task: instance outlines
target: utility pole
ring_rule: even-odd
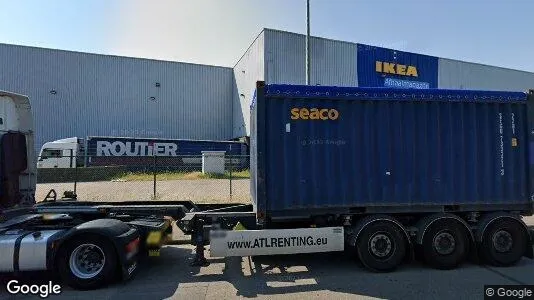
[[[306,19],[307,25],[306,44],[306,85],[310,85],[310,34],[310,0],[306,0],[307,2],[307,8]]]

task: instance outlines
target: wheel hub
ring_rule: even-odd
[[[82,244],[75,248],[71,254],[69,260],[69,266],[72,273],[77,277],[83,279],[87,279],[92,278],[99,274],[102,270],[104,266],[105,262],[105,257],[104,253],[102,249],[96,245],[92,244]]]
[[[370,240],[369,244],[370,243],[369,247],[373,255],[380,258],[383,258],[391,254],[392,250],[392,242],[390,238],[385,234],[381,233],[376,233]]]
[[[497,252],[503,253],[511,250],[513,246],[513,240],[512,236],[509,232],[504,230],[500,230],[495,233],[492,238],[493,244],[493,246]]]
[[[441,232],[437,234],[436,234],[433,241],[434,248],[439,254],[443,255],[447,255],[453,253],[456,245],[454,237],[449,233],[447,232]]]

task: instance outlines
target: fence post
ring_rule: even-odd
[[[78,169],[77,158],[78,154],[77,152],[75,157],[74,155],[75,172],[75,176],[74,174],[75,179],[74,186],[74,196],[75,194],[77,199],[77,191]],[[73,150],[71,148],[71,157],[72,155]]]
[[[232,150],[232,145],[229,146],[230,152],[230,156],[229,154],[230,159],[229,168],[229,172],[230,190],[230,201],[232,198],[232,162],[232,155],[231,148]]]
[[[156,177],[157,169],[156,171],[157,164],[156,159],[157,161],[157,157],[154,153],[153,155],[153,189],[153,200],[156,200]]]
[[[67,168],[72,168],[73,166],[72,167],[73,161],[75,165],[74,168],[75,168],[74,173],[73,183],[74,183],[73,191],[74,195],[76,195],[77,183],[77,165],[75,162],[74,150],[73,149],[69,149],[70,153],[69,162],[69,167]]]

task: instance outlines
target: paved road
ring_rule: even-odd
[[[211,265],[203,268],[188,266],[193,247],[181,245],[165,247],[160,258],[151,258],[145,262],[131,281],[117,284],[101,290],[82,292],[64,288],[62,294],[50,299],[188,299],[224,299],[256,297],[274,299],[346,299],[365,298],[398,299],[482,299],[484,284],[534,284],[534,262],[524,259],[518,265],[510,268],[491,268],[468,264],[458,269],[449,271],[432,270],[416,263],[405,265],[395,272],[384,274],[376,274],[365,271],[352,258],[336,254],[307,255],[246,258],[210,259]],[[19,299],[26,299],[30,297],[12,297],[3,290],[0,297]],[[34,279],[33,282],[46,282],[46,275],[41,275],[40,279]]]
[[[417,262],[407,263],[393,273],[381,274],[372,273],[364,270],[356,260],[343,254],[314,254],[243,258],[208,258],[211,264],[206,267],[192,267],[188,265],[193,256],[193,247],[188,244],[167,246],[162,251],[161,256],[143,261],[134,278],[129,281],[115,284],[106,288],[94,291],[77,291],[64,287],[60,295],[50,299],[85,299],[89,300],[102,299],[185,299],[189,300],[200,299],[266,298],[273,299],[357,299],[366,298],[395,299],[482,299],[485,284],[534,284],[534,261],[524,258],[518,265],[507,268],[487,267],[472,263],[468,263],[457,269],[447,271],[433,270]],[[20,279],[29,284],[42,284],[51,281],[58,283],[58,279],[47,273],[40,273]],[[9,295],[5,289],[7,278],[0,278],[3,286],[0,292],[0,299],[34,299],[35,297]],[[534,225],[534,217],[525,219],[527,224]],[[174,236],[181,239],[186,237]]]
[[[273,299],[357,299],[369,298],[390,299],[482,299],[484,284],[534,284],[534,261],[524,258],[518,265],[507,268],[487,267],[472,263],[468,263],[457,269],[448,271],[433,270],[417,262],[407,263],[394,273],[380,274],[365,271],[356,260],[343,254],[314,254],[243,258],[208,258],[211,264],[206,267],[192,267],[188,265],[193,256],[193,247],[187,244],[167,246],[163,249],[160,257],[150,258],[142,262],[134,278],[127,282],[115,284],[109,287],[95,291],[80,292],[64,287],[60,295],[50,299],[85,299],[89,300],[102,299],[185,299],[189,300],[200,299],[266,298]],[[48,273],[40,273],[21,279],[26,282],[42,284],[49,281],[60,282]],[[4,288],[0,293],[0,299],[31,299],[27,296],[10,296]],[[534,218],[529,218],[525,221],[530,225],[534,225]],[[183,235],[174,238],[184,239]]]

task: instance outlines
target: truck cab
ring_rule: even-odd
[[[183,205],[173,203],[166,205],[139,202],[129,203],[84,202],[66,198],[56,201],[55,194],[53,198],[37,203],[35,199],[37,165],[34,144],[33,122],[29,97],[9,92],[0,91],[0,273],[0,277],[14,278],[28,271],[57,271],[65,283],[77,289],[94,289],[120,279],[125,280],[129,278],[136,268],[139,255],[144,253],[159,254],[159,250],[164,241],[163,236],[172,232],[171,220],[166,217],[181,219],[186,213]],[[68,139],[45,145],[40,153],[58,156],[58,151],[63,156],[67,149],[70,158],[78,153],[70,150],[77,150],[77,139]]]
[[[27,96],[22,95],[0,90],[0,198],[0,212],[8,208],[27,206],[32,206],[35,202],[36,173],[35,156],[33,147],[34,137],[30,102]]]
[[[82,139],[74,137],[66,138],[45,143],[41,148],[38,158],[37,167],[40,168],[72,168],[83,165],[84,160],[83,159],[83,143]]]

